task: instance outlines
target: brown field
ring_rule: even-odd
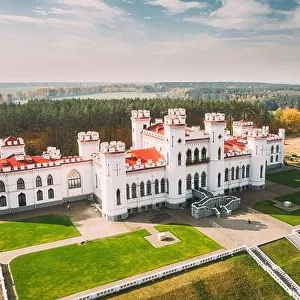
[[[286,137],[285,144],[285,149],[286,161],[289,163],[300,165],[300,136],[296,136],[292,137]],[[290,155],[295,153],[299,156],[297,157],[293,157],[291,161],[290,159]]]

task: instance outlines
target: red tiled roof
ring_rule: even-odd
[[[131,166],[135,165],[138,159],[140,159],[142,164],[143,164],[147,163],[150,158],[155,164],[160,159],[164,159],[164,157],[154,148],[150,148],[148,149],[135,149],[130,151],[129,153],[131,156],[126,158],[126,163],[127,163]]]
[[[162,123],[158,123],[153,125],[152,125],[147,128],[147,130],[155,132],[159,134],[162,134],[163,136],[164,132],[164,124]]]
[[[14,154],[4,159],[0,159],[0,169],[2,169],[4,167],[16,167],[20,168],[21,166],[25,166],[24,167],[29,164],[45,163],[51,161],[40,156],[25,156],[24,160],[17,160],[15,155]]]
[[[247,145],[243,143],[236,140],[228,140],[224,141],[224,152],[226,153],[231,151],[236,152],[238,152],[243,151],[247,149]]]

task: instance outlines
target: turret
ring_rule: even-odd
[[[14,154],[19,153],[17,154],[23,153],[21,154],[25,155],[25,144],[23,139],[19,137],[17,138],[10,136],[5,139],[0,139],[0,158],[6,158],[11,155]]]
[[[168,207],[173,208],[180,208],[186,206],[186,180],[185,176],[186,172],[185,141],[186,113],[184,109],[168,109],[168,115],[164,117],[165,148],[165,156],[167,159],[166,173],[169,184],[168,187],[168,191],[166,199]]]
[[[105,142],[100,144],[100,159],[102,168],[102,172],[100,176],[101,184],[103,185],[102,190],[102,195],[101,199],[102,203],[102,212],[103,216],[108,220],[119,220],[127,218],[128,215],[127,210],[126,185],[125,153],[125,143],[113,141],[109,143]]]
[[[253,129],[253,131],[248,135],[247,139],[248,147],[251,151],[250,166],[251,166],[250,173],[250,181],[251,189],[257,190],[265,188],[265,174],[266,164],[267,156],[266,158],[267,148],[267,136],[262,129]]]
[[[206,113],[204,122],[205,126],[205,132],[209,134],[210,137],[209,142],[209,159],[210,159],[208,175],[208,188],[213,194],[218,195],[224,193],[224,181],[223,174],[222,170],[224,170],[224,139],[226,132],[225,130],[226,126],[225,119],[225,115],[220,113]]]
[[[142,134],[142,130],[148,128],[150,125],[150,121],[151,119],[149,110],[135,110],[131,111],[132,131],[132,148],[135,149],[139,149],[143,147]]]
[[[79,156],[87,158],[92,158],[93,154],[98,152],[99,150],[100,139],[99,138],[99,133],[94,131],[90,131],[86,132],[82,132],[78,133],[78,138],[77,143],[78,141]]]

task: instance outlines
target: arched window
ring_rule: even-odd
[[[51,187],[48,191],[48,199],[53,199],[54,197],[54,191]]]
[[[279,158],[278,153],[275,158],[276,162],[278,162]]]
[[[129,199],[130,199],[130,189],[129,184],[126,184],[126,198]]]
[[[18,190],[23,189],[25,189],[25,183],[23,179],[21,178],[20,177],[17,181],[17,188]]]
[[[188,149],[186,153],[186,160],[187,164],[191,163],[192,159],[192,154],[190,149]]]
[[[5,196],[3,194],[0,198],[0,207],[2,207],[7,206],[7,201]]]
[[[242,178],[245,178],[245,166],[243,164],[242,169]]]
[[[272,144],[271,148],[271,152],[273,155],[274,151],[274,146]]]
[[[260,170],[260,178],[263,178],[263,165],[261,165]]]
[[[197,173],[195,173],[194,178],[194,189],[198,190],[199,188],[199,174]]]
[[[26,206],[26,195],[24,193],[20,193],[18,196],[18,199],[19,207]]]
[[[276,153],[279,153],[279,145],[276,145]]]
[[[218,187],[222,186],[221,185],[221,173],[219,173],[218,176]]]
[[[147,184],[147,195],[151,195],[151,183],[148,179]]]
[[[225,182],[229,181],[229,171],[227,167],[225,170],[225,175],[224,177],[225,179],[224,178]]]
[[[182,193],[182,182],[180,179],[178,182],[178,194],[181,195]]]
[[[53,185],[53,179],[52,175],[49,174],[47,178],[47,185]]]
[[[136,184],[134,182],[131,187],[132,192],[131,190],[132,194],[132,198],[137,198],[136,188]]]
[[[181,164],[181,153],[179,153],[178,156],[178,166],[182,165]]]
[[[201,153],[201,160],[206,160],[207,156],[207,151],[205,147],[203,147]]]
[[[163,177],[161,180],[161,193],[165,193],[165,180]]]
[[[219,148],[218,151],[218,160],[221,160],[221,148]]]
[[[170,180],[166,179],[166,190],[169,195],[169,181]]]
[[[194,161],[197,162],[199,161],[199,150],[197,147],[194,151]]]
[[[270,158],[270,162],[273,163],[273,155],[271,155]]]
[[[250,175],[250,165],[248,164],[246,168],[246,177],[248,178]]]
[[[238,165],[236,168],[236,179],[239,179],[240,174],[238,173],[240,173],[240,169]]]
[[[117,205],[121,205],[121,202],[120,189],[117,189],[116,194],[116,203]]]
[[[42,180],[40,176],[37,176],[36,179],[36,187],[38,187],[42,186]]]
[[[68,176],[68,185],[69,189],[80,188],[81,186],[81,177],[79,173],[75,170],[74,170],[70,172]]]
[[[39,201],[43,200],[43,192],[40,190],[38,190],[37,193],[37,201]]]
[[[0,192],[5,192],[5,185],[3,181],[0,181]]]
[[[155,181],[155,185],[154,183],[155,187],[155,194],[159,194],[159,182],[157,178]]]
[[[188,174],[187,177],[186,182],[186,186],[187,190],[191,190],[191,174]]]
[[[141,182],[140,185],[140,195],[141,197],[145,196],[145,189],[144,182]]]
[[[201,187],[205,187],[206,185],[206,173],[204,172],[202,172],[201,177]]]
[[[234,174],[234,170],[235,172],[234,167],[232,167],[231,170],[231,180],[234,180],[235,179]]]

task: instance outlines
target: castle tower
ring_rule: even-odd
[[[100,139],[99,138],[99,133],[94,131],[90,131],[86,132],[82,132],[78,133],[78,138],[77,143],[78,141],[79,156],[87,158],[91,158],[93,154],[98,152],[99,150]]]
[[[278,136],[281,138],[279,158],[279,161],[282,165],[283,167],[284,163],[284,159],[285,153],[284,149],[285,141],[285,129],[281,128],[279,128],[278,132]]]
[[[185,109],[168,109],[168,115],[164,117],[165,148],[165,156],[167,160],[166,172],[166,176],[168,180],[168,191],[166,199],[167,206],[171,208],[180,208],[185,206],[186,202],[186,165],[185,142],[185,128],[186,114]]]
[[[267,150],[267,135],[263,133],[263,129],[253,129],[253,131],[248,135],[247,139],[248,147],[251,151],[250,166],[250,181],[251,189],[257,190],[265,188],[265,180],[266,162],[267,158],[266,154]]]
[[[5,139],[0,139],[0,158],[6,158],[11,155],[14,154],[25,154],[25,144],[23,139],[19,137],[17,138],[10,136]]]
[[[206,113],[204,122],[205,126],[205,132],[210,135],[209,146],[209,152],[208,156],[210,160],[208,174],[208,190],[212,192],[215,195],[223,194],[224,192],[224,138],[226,133],[225,130],[226,125],[225,120],[225,115],[218,113]]]
[[[148,128],[150,125],[150,121],[151,119],[149,110],[134,110],[131,112],[132,130],[132,148],[135,149],[139,149],[143,147],[142,134],[141,135],[142,130]]]
[[[127,210],[126,187],[125,153],[125,143],[121,142],[113,142],[109,143],[105,142],[100,144],[100,163],[102,168],[102,172],[100,176],[100,180],[102,187],[102,195],[101,199],[102,203],[102,212],[103,216],[108,220],[121,220],[127,218],[128,214]]]

